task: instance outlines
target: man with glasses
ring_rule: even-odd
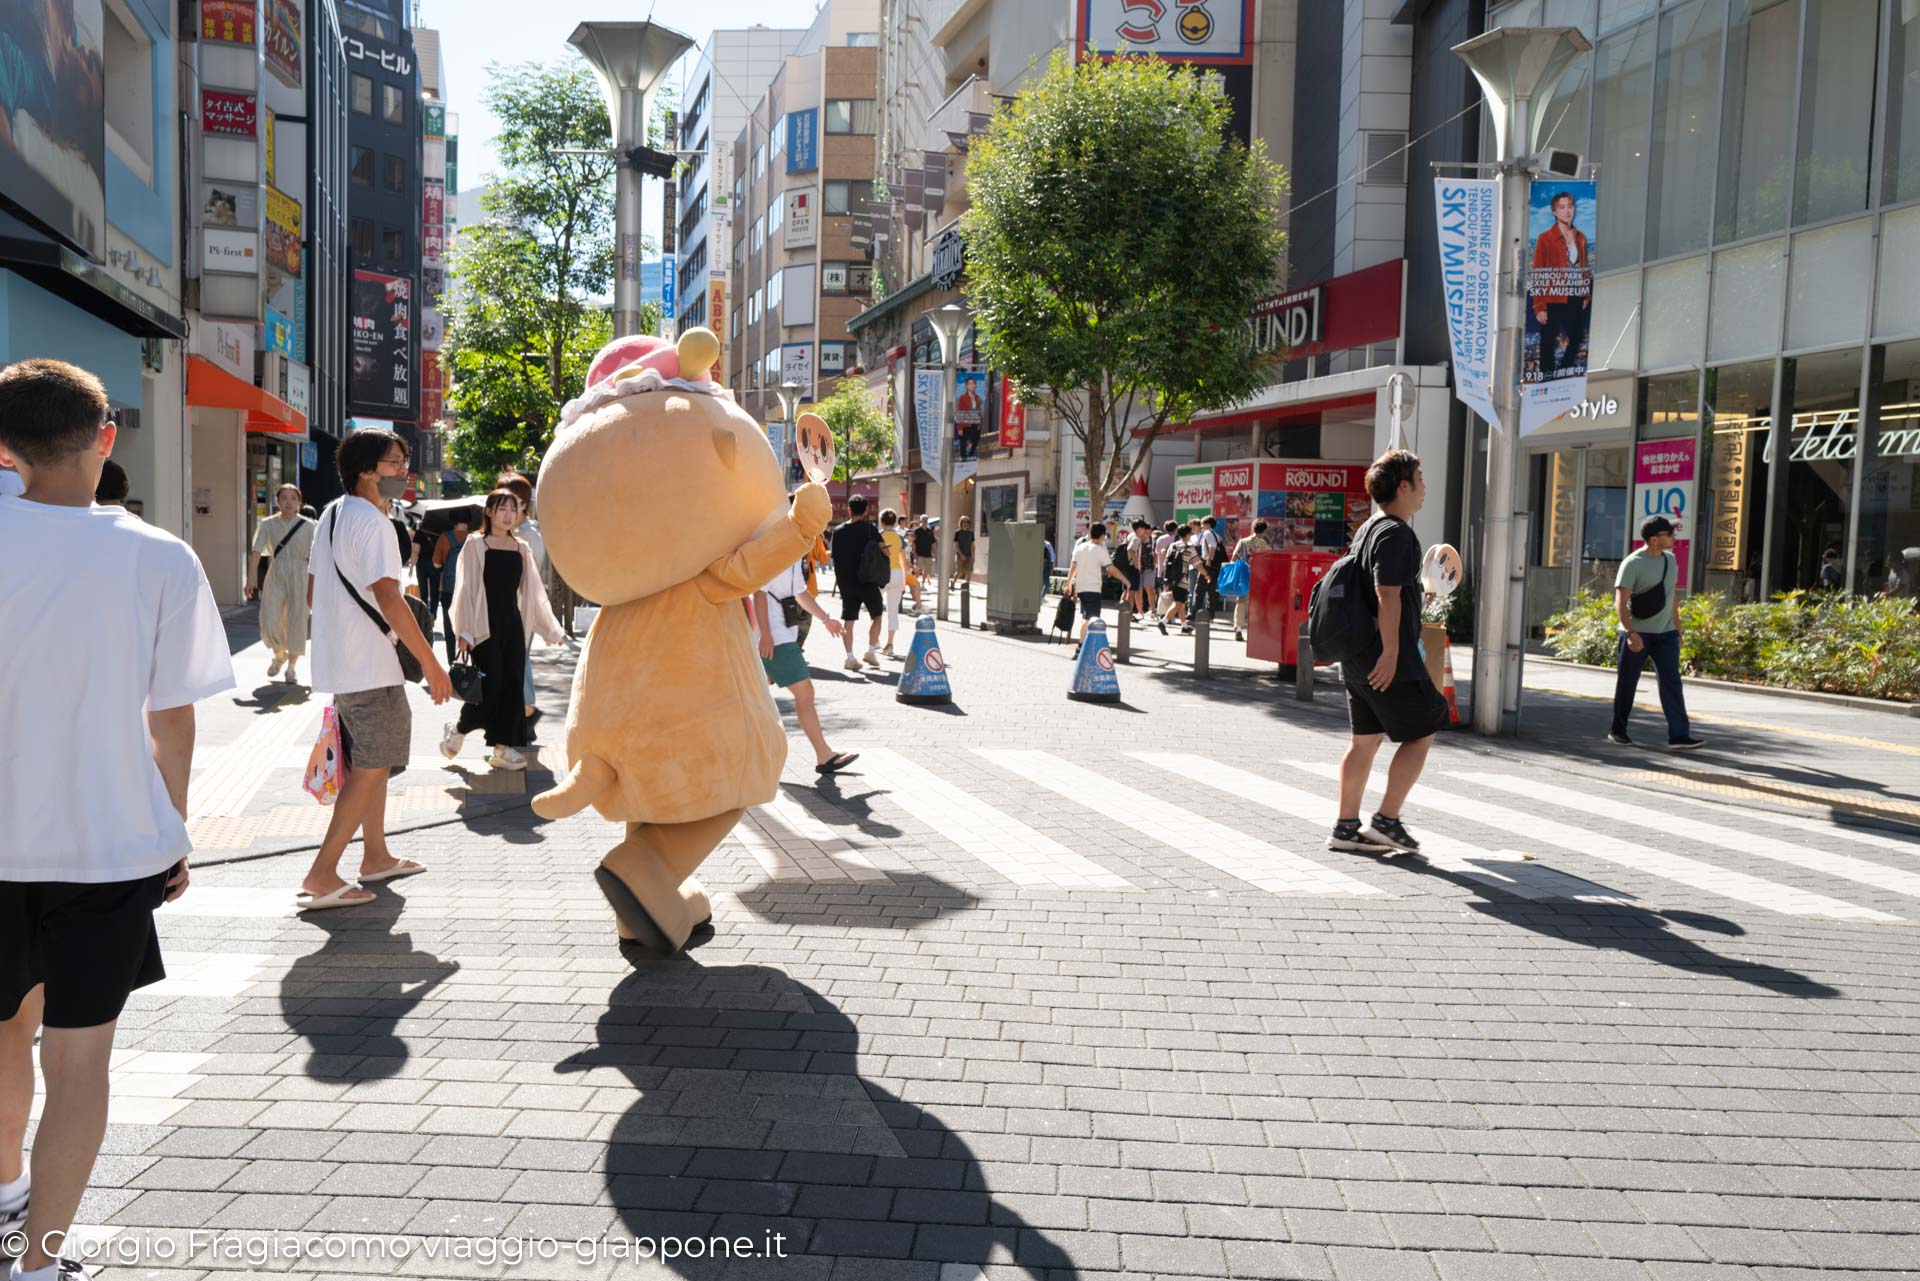
[[[312,689],[332,694],[343,741],[345,777],[324,838],[297,900],[301,910],[324,910],[370,903],[375,895],[342,878],[336,867],[357,830],[363,837],[360,886],[425,872],[423,865],[394,856],[387,847],[384,823],[389,776],[410,762],[411,714],[395,642],[405,645],[420,662],[434,704],[444,704],[451,695],[450,679],[401,594],[401,556],[387,513],[407,487],[408,449],[396,433],[365,427],[346,436],[336,456],[344,495],[323,513],[310,557],[308,586],[312,611]]]

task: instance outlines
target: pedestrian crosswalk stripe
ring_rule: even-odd
[[[768,804],[749,811],[733,833],[772,880],[820,882],[886,882],[890,878],[846,839],[783,792]]]
[[[1422,853],[1430,864],[1528,899],[1572,899],[1584,901],[1628,901],[1632,895],[1523,859],[1512,851],[1491,852],[1442,834],[1421,833]],[[1283,784],[1245,770],[1219,764],[1201,755],[1139,752],[1132,755],[1150,765],[1177,773],[1273,811],[1309,822],[1332,823],[1337,801]]]
[[[880,748],[863,753],[859,766],[860,775],[889,791],[888,802],[906,811],[911,817],[958,845],[962,851],[1018,886],[1068,889],[1137,890],[1129,881],[992,806],[896,752]]]
[[[1040,750],[974,749],[980,757],[1035,784],[1129,826],[1195,860],[1270,893],[1296,895],[1382,896],[1385,891],[1153,796]]]
[[[1677,812],[1670,805],[1647,821],[1665,834],[1789,864],[1806,870],[1909,896],[1920,897],[1920,874],[1890,867],[1848,855],[1819,851],[1771,836],[1737,830]],[[1452,777],[1501,791],[1522,794],[1567,810],[1613,819],[1632,818],[1617,801],[1599,798],[1556,785],[1509,776],[1453,772]]]
[[[1418,788],[1409,804],[1502,829],[1570,851],[1783,914],[1888,922],[1902,919],[1887,913],[1806,891],[1599,832],[1583,829],[1534,813],[1524,813],[1469,797],[1454,795],[1428,783]],[[1290,762],[1292,767],[1320,778],[1338,779],[1337,763]],[[1370,782],[1376,786],[1384,781],[1384,774],[1376,774]]]

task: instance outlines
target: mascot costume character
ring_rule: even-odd
[[[774,800],[788,747],[750,631],[745,603],[756,590],[803,557],[830,520],[829,495],[817,482],[798,488],[789,507],[780,467],[763,430],[709,374],[720,348],[713,332],[695,327],[672,343],[650,335],[617,339],[595,356],[582,397],[568,403],[539,473],[537,499],[548,556],[569,585],[602,608],[588,635],[575,678],[566,730],[567,776],[532,803],[540,816],[557,820],[591,807],[626,826],[626,837],[606,854],[594,876],[616,914],[625,948],[646,956],[672,956],[711,915],[710,900],[693,874],[749,807]]]

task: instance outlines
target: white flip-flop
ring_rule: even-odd
[[[310,911],[327,910],[366,905],[377,900],[373,897],[362,899],[346,899],[346,895],[361,887],[350,883],[324,895],[315,895],[302,890],[296,897],[297,911]]]
[[[428,871],[427,867],[409,859],[403,859],[392,868],[380,873],[363,873],[357,878],[362,886],[420,874]]]

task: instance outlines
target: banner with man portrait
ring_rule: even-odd
[[[1528,242],[1530,246],[1525,323],[1521,361],[1521,436],[1527,435],[1584,401],[1590,350],[1596,234],[1596,183],[1543,177],[1532,182],[1529,200]]]

